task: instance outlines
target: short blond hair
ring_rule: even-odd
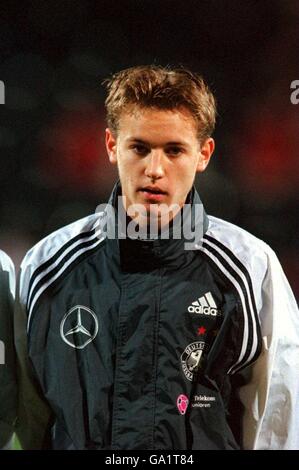
[[[215,128],[216,114],[216,101],[214,96],[201,76],[184,68],[174,68],[151,65],[145,65],[128,68],[117,73],[103,82],[106,86],[108,94],[105,102],[107,125],[116,136],[119,126],[119,121],[123,112],[135,105],[141,108],[153,108],[169,110],[182,108],[186,108],[194,118],[197,126],[199,139],[203,140],[211,136]]]

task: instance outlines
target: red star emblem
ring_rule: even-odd
[[[205,329],[202,325],[201,327],[199,327],[197,331],[197,335],[201,335],[205,334],[206,330],[206,327]]]

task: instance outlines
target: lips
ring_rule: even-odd
[[[147,186],[145,187],[139,189],[139,190],[143,195],[144,199],[151,202],[158,202],[162,200],[164,200],[163,199],[167,193],[159,187],[157,186]]]
[[[153,194],[165,194],[163,195],[167,194],[166,191],[163,190],[157,186],[145,186],[147,187],[140,188],[139,191],[148,193]]]

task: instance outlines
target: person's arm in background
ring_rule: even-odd
[[[0,342],[0,433],[0,449],[11,449],[11,440],[13,432],[13,427],[16,416],[16,402],[17,392],[15,370],[15,355],[13,337],[13,307],[15,292],[15,276],[14,267],[12,261],[4,252],[0,251]]]
[[[297,305],[290,287],[275,253],[267,246],[268,266],[262,289],[263,304],[260,313],[261,328],[263,340],[263,349],[259,359],[250,367],[251,378],[249,383],[241,389],[241,398],[245,408],[245,414],[243,422],[243,449],[255,449],[278,450],[299,449],[299,314]]]
[[[25,303],[30,273],[30,266],[25,266],[21,270],[18,282],[16,296],[14,321],[15,339],[15,343],[17,359],[18,397],[18,416],[15,429],[18,438],[23,449],[51,449],[51,438],[52,414],[49,406],[43,395],[39,385],[36,380],[34,371],[28,354],[27,343],[27,315]]]

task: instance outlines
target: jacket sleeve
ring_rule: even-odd
[[[15,369],[15,355],[13,339],[13,306],[15,291],[15,276],[13,263],[7,255],[0,251],[0,448],[9,448],[9,442],[12,436],[14,423],[16,416],[16,397],[17,395]]]
[[[14,330],[17,361],[18,393],[18,417],[15,430],[18,438],[23,449],[51,449],[51,428],[53,419],[51,410],[46,400],[36,379],[32,364],[28,355],[27,340],[27,315],[25,303],[30,273],[30,266],[24,266],[19,275],[16,297],[14,320]]]
[[[245,408],[245,413],[243,423],[243,448],[248,449],[282,450],[299,449],[299,318],[298,308],[293,294],[279,262],[274,252],[267,246],[268,267],[262,286],[262,305],[260,313],[260,321],[263,346],[261,355],[248,371],[250,376],[248,384],[241,389],[241,399]]]

